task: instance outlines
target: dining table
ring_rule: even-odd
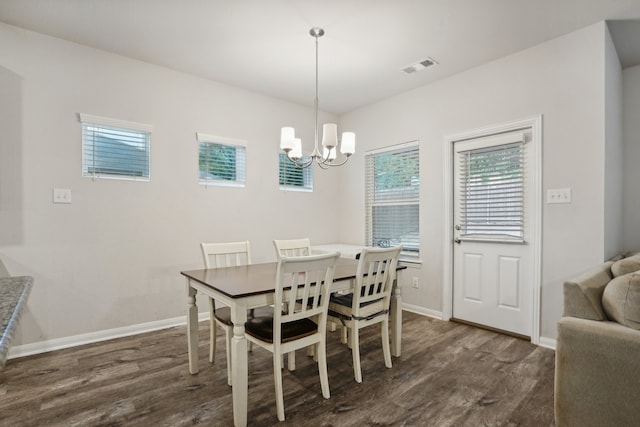
[[[248,309],[273,305],[276,281],[277,261],[239,266],[182,271],[181,274],[186,278],[187,300],[187,327],[189,371],[192,375],[198,373],[198,308],[196,302],[196,296],[198,292],[214,299],[230,307],[231,320],[233,324],[233,336],[231,341],[232,373],[232,395],[234,426],[247,426],[248,396],[248,344],[245,334],[245,326]],[[398,358],[401,354],[402,306],[400,287],[395,284],[392,294],[390,310],[391,354]],[[353,259],[339,258],[334,271],[334,280],[330,292],[350,291],[354,285],[358,261]],[[407,268],[399,264],[398,270]]]

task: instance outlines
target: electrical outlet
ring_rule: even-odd
[[[419,287],[419,281],[418,277],[414,276],[412,279],[412,288],[418,289]]]

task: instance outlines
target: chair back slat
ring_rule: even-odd
[[[273,241],[276,251],[278,261],[282,256],[290,257],[294,257],[307,256],[311,255],[311,248],[310,239],[306,238],[300,238],[302,239],[280,240],[275,240]]]
[[[367,305],[378,301],[382,301],[382,306],[381,310],[388,310],[390,303],[390,298],[393,285],[396,278],[396,271],[399,255],[401,250],[401,246],[390,248],[365,248],[361,254],[356,275],[356,285],[354,291],[354,295],[352,309],[355,317],[360,317],[362,310],[366,310]]]
[[[316,318],[319,331],[323,333],[326,326],[327,311],[331,287],[334,275],[335,265],[340,255],[339,252],[326,254],[300,257],[281,257],[278,263],[276,279],[274,302],[276,307],[282,307],[282,310],[274,310],[274,344],[281,341],[280,328],[276,328],[275,325],[291,322],[307,318]]]
[[[205,268],[220,268],[251,264],[250,246],[249,241],[244,241],[240,242],[218,243],[201,243],[201,247],[205,265]]]

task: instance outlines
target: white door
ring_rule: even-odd
[[[530,337],[532,333],[533,279],[533,248],[531,241],[530,213],[534,204],[532,199],[533,175],[531,171],[533,154],[527,141],[531,141],[531,129],[455,142],[453,146],[453,227],[453,302],[452,313],[454,318]]]

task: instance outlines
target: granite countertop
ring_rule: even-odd
[[[0,368],[4,367],[13,336],[23,309],[26,305],[28,296],[30,292],[34,279],[30,276],[18,276],[16,277],[0,278]]]

